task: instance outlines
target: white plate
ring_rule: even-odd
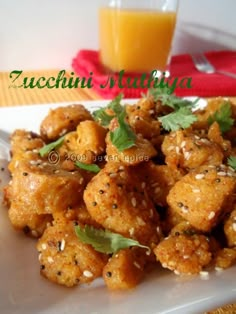
[[[212,271],[208,280],[202,280],[198,276],[190,278],[181,278],[166,270],[159,269],[154,273],[150,274],[136,289],[128,292],[109,292],[100,279],[90,285],[67,288],[56,285],[41,277],[39,273],[39,265],[35,248],[36,242],[13,230],[8,220],[6,207],[1,206],[0,212],[0,314],[7,314],[93,314],[165,314],[169,313],[182,314],[199,314],[205,311],[224,304],[236,301],[236,266],[219,273]],[[49,109],[63,104],[53,104],[48,105],[39,105],[20,107],[0,108],[0,139],[7,141],[10,133],[17,128],[22,128],[37,131],[41,120],[47,113]],[[84,102],[89,109],[106,104],[103,100],[94,102]],[[7,154],[2,152],[0,144],[0,152],[1,164],[6,163]],[[0,168],[0,178],[6,182],[7,175],[4,179]]]

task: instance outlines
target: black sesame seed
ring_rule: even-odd
[[[112,272],[107,272],[106,275],[108,278],[112,277]]]
[[[61,241],[58,241],[57,244],[57,250],[60,251],[61,251]]]
[[[30,228],[26,225],[25,227],[24,225],[23,231],[26,235],[27,234],[30,232]]]
[[[74,263],[76,265],[78,265],[78,262],[75,258]]]
[[[99,190],[99,193],[102,194],[105,192],[103,190]]]
[[[70,210],[72,210],[72,206],[69,205],[67,209]]]
[[[175,231],[175,236],[179,236],[180,234],[181,233],[177,231],[176,233]]]
[[[95,206],[97,205],[97,202],[93,201],[95,202],[92,202],[92,205]]]
[[[207,168],[206,170],[203,171],[203,174],[207,174],[208,172]]]
[[[80,281],[80,279],[78,278],[76,278],[76,282],[79,283]]]
[[[43,270],[45,269],[45,265],[40,265],[40,269]]]
[[[1,171],[4,171],[6,169],[3,167],[2,166]]]
[[[113,209],[117,209],[118,208],[117,204],[113,204],[112,207]]]
[[[76,221],[74,221],[74,226],[78,226],[78,222]]]
[[[139,106],[135,107],[139,110],[141,107]]]
[[[180,208],[184,206],[182,202],[178,202],[177,206],[178,204],[178,208],[179,206]]]
[[[57,274],[59,276],[61,276],[61,271],[58,271]]]
[[[218,178],[214,181],[218,183],[222,181]]]
[[[23,172],[23,176],[27,176],[29,174],[27,172]]]

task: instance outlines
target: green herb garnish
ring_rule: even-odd
[[[75,165],[78,167],[84,170],[86,170],[92,172],[97,173],[101,170],[99,166],[95,164],[88,164],[77,161],[76,160]]]
[[[102,126],[107,127],[112,119],[121,113],[125,110],[124,106],[121,105],[121,101],[124,95],[120,94],[112,100],[106,107],[99,109],[93,112],[93,116],[96,121],[99,122]],[[107,109],[110,109],[115,113],[111,115],[106,112]]]
[[[113,144],[119,150],[117,151],[122,151],[131,147],[135,146],[136,135],[135,134],[132,130],[130,126],[126,123],[125,119],[126,115],[126,113],[124,110],[118,117],[118,121],[119,125],[114,131],[110,131],[110,137],[111,141]]]
[[[75,231],[78,238],[84,243],[92,245],[95,250],[99,252],[108,254],[115,253],[120,250],[134,246],[136,246],[148,249],[150,253],[150,248],[146,246],[142,245],[137,241],[132,239],[126,238],[119,234],[111,232],[107,230],[97,229],[91,226],[87,225],[84,226],[86,227],[82,228],[79,226],[75,226]]]
[[[168,131],[175,131],[181,128],[186,128],[190,127],[193,122],[197,121],[197,117],[191,112],[195,107],[199,99],[197,99],[193,102],[176,96],[171,94],[171,89],[167,87],[163,88],[155,88],[148,90],[148,96],[152,96],[154,99],[154,101],[160,101],[163,106],[167,106],[173,109],[173,112],[164,116],[157,118],[161,122],[163,128]]]
[[[57,140],[42,147],[39,151],[40,156],[43,157],[47,154],[54,149],[58,148],[63,144],[65,136],[62,137]]]
[[[179,109],[178,110],[164,116],[158,118],[158,119],[162,124],[163,128],[168,131],[175,131],[181,128],[185,129],[186,128],[190,127],[193,122],[197,121],[197,117],[193,114],[192,113],[190,109],[186,107],[183,107]]]
[[[194,102],[176,96],[172,94],[171,93],[171,89],[167,87],[164,88],[153,88],[148,90],[148,96],[153,96],[155,102],[156,101],[161,101],[162,105],[171,107],[172,109],[177,110],[183,107],[188,108],[192,110],[194,109],[199,99],[198,97]]]
[[[235,170],[236,170],[236,157],[234,156],[230,156],[229,158],[228,156],[227,162],[229,166]]]
[[[209,116],[208,120],[208,124],[211,125],[212,123],[216,121],[219,125],[220,129],[222,133],[226,132],[230,130],[234,123],[234,119],[232,117],[232,109],[230,103],[226,102],[221,105],[221,106],[213,115]]]

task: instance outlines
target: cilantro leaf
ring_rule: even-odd
[[[40,156],[43,157],[47,154],[54,149],[58,148],[63,144],[65,136],[63,136],[57,140],[42,147],[39,151]]]
[[[234,123],[234,119],[232,117],[232,109],[230,103],[226,102],[221,105],[221,106],[213,115],[209,116],[208,120],[208,124],[210,125],[214,122],[216,121],[219,125],[222,133],[226,132],[230,130]]]
[[[93,116],[95,120],[101,124],[103,126],[108,126],[111,120],[117,115],[118,115],[124,111],[124,106],[120,105],[122,104],[120,103],[123,97],[123,94],[120,94],[112,100],[106,107],[102,108],[99,109],[93,112]],[[106,110],[108,109],[110,109],[115,113],[113,114],[107,114]]]
[[[99,109],[93,112],[93,116],[95,120],[96,121],[100,123],[101,125],[105,127],[109,125],[110,121],[114,118],[114,115],[108,115],[105,110],[105,108],[100,108],[102,109]]]
[[[228,165],[235,170],[236,170],[236,156],[230,156],[227,160]]]
[[[118,121],[119,125],[114,131],[110,131],[110,137],[112,144],[119,150],[117,151],[122,151],[131,147],[135,146],[136,135],[135,134],[132,130],[131,128],[125,121],[126,112],[124,110],[118,117]]]
[[[177,110],[183,107],[188,107],[186,108],[194,109],[195,106],[199,99],[199,98],[192,102],[192,101],[184,99],[171,94],[171,90],[169,87],[159,88],[161,87],[157,88],[153,88],[148,90],[148,95],[154,96],[153,97],[155,102],[156,101],[161,101],[162,105],[171,107],[172,109]]]
[[[78,238],[84,243],[92,245],[93,247],[96,251],[108,254],[115,253],[121,249],[127,248],[133,246],[137,246],[148,249],[150,252],[150,248],[146,246],[142,245],[137,241],[132,239],[126,238],[119,234],[111,232],[107,230],[97,229],[91,226],[87,225],[85,225],[84,229],[79,226],[75,226],[75,231]]]
[[[86,170],[92,172],[97,173],[101,170],[99,166],[95,164],[88,164],[77,161],[76,160],[75,165],[78,167],[84,170]]]
[[[191,124],[197,120],[197,117],[193,114],[189,108],[185,107],[182,107],[178,109],[178,110],[164,116],[158,118],[158,119],[162,124],[163,128],[168,131],[175,131],[181,128],[186,129],[184,128],[188,128]]]

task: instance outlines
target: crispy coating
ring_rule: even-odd
[[[219,250],[216,257],[215,266],[216,267],[224,269],[229,267],[235,264],[236,262],[236,249],[234,248],[224,248],[221,250]]]
[[[170,236],[158,244],[154,251],[158,261],[160,261],[161,265],[165,268],[167,268],[173,271],[177,274],[194,274],[198,273],[206,266],[211,262],[211,254],[208,241],[206,236],[197,234],[191,235],[182,234],[174,236]]]
[[[147,161],[158,154],[156,150],[151,143],[151,142],[143,138],[141,134],[137,136],[136,143],[135,141],[135,146],[129,148],[122,151],[118,151],[118,150],[112,143],[110,139],[110,133],[108,133],[106,137],[107,149],[106,148],[107,156],[107,160],[110,161],[117,162],[121,162],[126,165],[136,165],[144,161]]]
[[[72,222],[63,221],[47,228],[38,242],[37,247],[39,254],[40,267],[42,275],[54,282],[69,287],[71,287],[80,283],[88,283],[101,276],[103,268],[107,261],[107,256],[97,252],[89,245],[82,243],[76,236]]]
[[[48,225],[49,224],[50,225],[52,221],[52,215],[48,214],[41,214],[41,215],[34,213],[32,213],[30,209],[27,207],[23,205],[18,201],[13,201],[9,209],[8,214],[10,221],[12,225],[16,230],[23,231],[27,236],[31,236],[37,238],[41,236]]]
[[[174,168],[179,167],[187,169],[193,169],[204,164],[219,165],[222,163],[224,156],[222,149],[217,143],[211,141],[205,137],[201,138],[197,135],[188,131],[184,130],[178,130],[169,134],[165,136],[162,146],[162,151],[166,157],[165,160],[166,163],[169,167]]]
[[[125,249],[126,250],[121,250],[116,254],[111,257],[106,265],[103,270],[103,278],[109,290],[125,290],[133,288],[140,282],[143,277],[144,273],[144,266],[145,262],[139,257],[135,254],[135,250]]]
[[[229,218],[226,219],[224,223],[224,232],[226,236],[228,246],[231,247],[236,247],[236,207],[234,207],[234,209],[230,214]]]
[[[59,107],[55,109],[51,109],[48,114],[41,123],[40,128],[40,133],[43,139],[47,142],[54,141],[60,137],[71,131],[74,131],[79,123],[86,120],[93,120],[91,115],[87,109],[83,105],[76,104],[63,107]]]
[[[136,170],[118,163],[109,163],[93,178],[87,186],[84,195],[84,200],[88,210],[92,217],[94,219],[105,228],[109,229],[122,235],[136,239],[144,244],[158,243],[160,235],[159,232],[159,220],[153,204],[146,192],[145,188],[141,183],[135,172]]]
[[[38,152],[40,148],[44,146],[44,142],[40,136],[32,132],[30,132],[20,129],[16,129],[12,134],[10,139],[11,149],[11,153],[12,157],[10,162],[8,166],[9,171],[13,173],[14,170],[22,161],[29,160],[37,161],[38,160],[42,161],[42,159],[39,155]]]
[[[221,166],[202,166],[189,173],[179,180],[170,191],[169,195],[167,197],[167,201],[170,207],[171,207],[185,219],[189,221],[191,225],[200,230],[208,232],[216,225],[225,213],[231,209],[235,187],[235,173],[222,164]]]
[[[137,167],[137,171],[142,179],[145,183],[148,194],[154,203],[159,206],[167,206],[166,198],[170,190],[174,185],[184,174],[183,170],[176,169],[172,169],[166,165],[159,165],[155,164],[151,161],[147,162],[144,162]]]
[[[140,101],[135,105],[128,105],[126,106],[126,110],[128,117],[128,121],[131,126],[134,130],[136,134],[141,134],[144,138],[149,140],[154,146],[159,144],[160,142],[160,123],[157,119],[156,109],[155,107],[155,103],[153,102],[149,99],[143,99]]]
[[[59,211],[67,209],[70,206],[74,206],[78,204],[82,198],[84,183],[83,177],[81,175],[78,171],[70,172],[60,169],[53,165],[46,163],[45,165],[41,164],[41,166],[33,165],[29,162],[25,162],[15,169],[12,180],[11,187],[11,193],[12,199],[28,209],[30,213],[43,214],[51,214],[55,211]]]

